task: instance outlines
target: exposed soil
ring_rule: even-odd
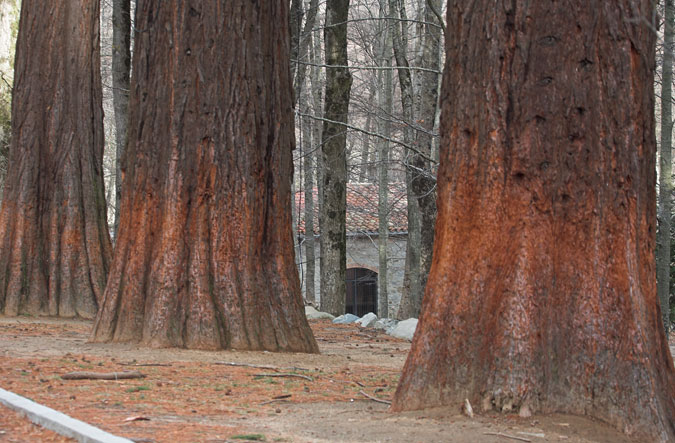
[[[0,442],[7,443],[41,442],[46,443],[64,443],[75,442],[75,440],[65,437],[34,424],[29,420],[21,415],[0,405]]]
[[[176,349],[145,349],[130,345],[104,345],[87,343],[90,322],[0,317],[0,387],[22,395],[117,435],[148,442],[206,442],[254,440],[301,442],[341,441],[358,442],[392,441],[409,442],[493,442],[516,441],[497,434],[503,434],[537,442],[630,442],[630,438],[600,423],[583,418],[556,414],[523,419],[517,416],[480,414],[471,419],[460,414],[459,407],[393,414],[387,411],[387,405],[366,398],[360,392],[385,400],[391,400],[410,344],[370,329],[362,329],[354,325],[335,325],[326,320],[310,322],[321,349],[322,355],[280,354],[264,352],[207,352]],[[0,408],[0,441],[66,441],[35,435],[35,427],[5,408]],[[101,381],[65,381],[59,376],[72,371],[116,372],[139,369],[147,377],[137,380]],[[221,363],[268,366],[272,368],[227,365]]]

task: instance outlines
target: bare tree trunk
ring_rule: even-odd
[[[670,277],[671,255],[671,225],[673,192],[672,175],[672,134],[673,130],[672,99],[673,64],[673,49],[674,36],[673,29],[675,16],[673,0],[664,0],[665,14],[664,43],[662,74],[661,109],[661,138],[659,172],[659,201],[657,243],[657,287],[660,301],[664,327],[667,335],[670,327]]]
[[[477,0],[467,9],[462,1],[449,3],[447,60],[454,60],[444,77],[439,210],[433,263],[421,317],[392,407],[398,411],[442,405],[460,406],[466,399],[486,410],[572,413],[593,416],[647,441],[675,440],[675,370],[662,327],[655,283],[655,152],[653,83],[655,33],[649,25],[634,17],[653,18],[653,2],[647,0],[588,1],[511,3],[499,9],[489,0]]]
[[[311,0],[307,11],[307,15],[304,26],[298,40],[298,44],[299,48],[296,56],[299,60],[292,59],[292,65],[297,66],[294,77],[294,90],[296,94],[295,99],[297,103],[301,90],[305,82],[307,67],[306,61],[310,60],[312,56],[312,36],[318,11],[318,0]]]
[[[128,171],[122,201],[120,230],[104,302],[95,324],[92,339],[101,342],[140,342],[146,345],[212,349],[224,348],[317,353],[318,349],[304,314],[299,278],[294,259],[291,219],[292,150],[294,146],[292,87],[289,64],[288,1],[280,0],[256,3],[245,0],[219,0],[190,5],[178,0],[146,0],[138,2],[136,43],[134,51],[129,142],[126,154]]]
[[[291,79],[295,78],[297,67],[297,63],[300,46],[300,35],[302,27],[303,7],[303,0],[291,0],[289,21],[290,33],[290,49],[291,71]],[[296,94],[294,101],[297,102],[298,98]],[[296,93],[297,95],[297,90],[295,89]]]
[[[372,167],[371,165],[373,161],[371,158],[371,146],[370,137],[368,134],[363,134],[362,163],[359,169],[359,182],[363,183],[372,181],[373,177],[371,174]],[[365,130],[369,132],[372,130],[372,117],[373,113],[369,111],[366,117],[365,126]],[[371,87],[369,94],[368,101],[369,104],[374,102],[377,93],[376,88]],[[376,157],[373,154],[372,157]]]
[[[107,227],[102,167],[103,145],[103,122],[99,43],[99,2],[86,0],[23,0],[18,37],[12,109],[12,136],[9,165],[0,215],[0,312],[9,315],[25,314],[93,318],[104,291],[111,253],[111,245]]]
[[[113,0],[113,36],[112,59],[113,94],[113,104],[115,117],[116,153],[115,202],[115,213],[113,231],[116,235],[118,229],[124,167],[122,163],[127,136],[130,79],[131,57],[131,19],[130,0]]]
[[[408,236],[406,246],[406,255],[405,272],[401,303],[398,314],[398,318],[408,318],[411,312],[417,311],[422,295],[422,291],[420,275],[420,256],[421,248],[420,215],[419,206],[412,186],[418,172],[414,169],[418,163],[416,152],[408,151],[406,155],[406,176],[408,227]],[[398,69],[399,86],[401,91],[401,100],[404,120],[408,126],[404,127],[404,142],[411,146],[414,135],[411,126],[415,120],[413,98],[414,94],[411,74],[407,57],[407,37],[402,29],[401,19],[405,13],[405,6],[397,0],[388,0],[389,6],[389,20],[392,32],[393,51]]]
[[[347,176],[346,147],[346,127],[339,123],[347,123],[352,78],[347,67],[347,27],[349,0],[326,0],[326,26],[324,31],[325,61],[328,66],[340,66],[326,69],[326,86],[323,130],[322,135],[323,177],[323,205],[320,212],[321,288],[321,309],[334,315],[345,314],[346,233],[346,190]]]
[[[316,203],[319,215],[322,211],[323,169],[323,165],[321,149],[322,143],[322,127],[318,120],[311,119],[311,125],[313,148],[314,152],[312,153],[317,186]],[[322,87],[320,79],[320,72],[319,68],[315,66],[310,66],[311,91],[312,109],[315,115],[323,115],[322,100]],[[312,253],[313,259],[309,261],[309,251],[307,254],[307,263],[306,270],[307,276],[312,275],[313,296],[316,307],[317,298],[316,300],[317,290],[315,285],[316,259],[316,238],[312,235]],[[310,40],[309,52],[310,50],[310,62],[314,64],[318,64],[320,57],[320,44],[317,37],[312,37]],[[314,225],[314,220],[312,217],[312,228]]]
[[[390,315],[388,288],[388,258],[389,210],[388,195],[389,179],[388,175],[389,161],[389,142],[384,139],[378,139],[377,145],[378,151],[378,256],[379,263],[378,284],[378,313],[380,317],[387,319]],[[391,137],[391,122],[389,117],[393,114],[393,94],[394,90],[392,70],[388,69],[383,72],[378,73],[377,81],[378,85],[378,109],[384,110],[385,118],[379,119],[379,131],[387,139]],[[381,37],[379,44],[379,64],[383,67],[390,67],[392,54],[391,39],[391,24],[385,22],[380,31]],[[384,0],[380,0],[380,15],[384,16],[389,8]]]
[[[435,188],[436,182],[431,163],[420,155],[413,155],[414,175],[412,182],[412,189],[418,203],[420,218],[420,288],[419,294],[414,303],[415,310],[405,317],[418,317],[432,259],[435,222],[437,213]],[[439,76],[436,72],[422,71],[417,74],[419,79],[417,92],[418,100],[415,122],[421,126],[422,130],[415,131],[416,141],[415,145],[418,150],[427,157],[431,159],[432,153],[433,138],[431,134],[434,130],[438,99]],[[441,10],[441,0],[426,0],[424,8],[424,19],[426,23],[423,28],[422,51],[419,66],[435,71],[440,71],[439,49],[441,40],[441,29],[437,18],[432,9]]]
[[[303,140],[305,140],[306,148],[304,151],[304,195],[305,200],[304,211],[305,233],[305,252],[306,258],[305,271],[305,298],[306,302],[314,306],[316,302],[315,287],[315,263],[316,259],[315,254],[314,219],[314,164],[313,160],[315,155],[313,151],[314,145],[312,138],[312,124],[314,123],[312,119],[305,117],[302,123]],[[309,108],[303,95],[300,101],[300,106],[303,114],[309,114]]]

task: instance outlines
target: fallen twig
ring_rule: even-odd
[[[382,403],[384,404],[391,405],[391,402],[386,400],[380,399],[376,397],[372,396],[368,394],[362,390],[361,390],[358,392],[367,398],[376,402]]]
[[[169,363],[137,363],[133,362],[131,363],[118,363],[118,364],[123,366],[144,367],[170,367],[173,365]]]
[[[281,395],[273,398],[273,399],[260,403],[260,405],[264,405],[272,403],[285,401],[292,396],[291,394],[287,394],[285,395]]]
[[[270,373],[267,373],[263,374],[253,374],[254,377],[279,377],[300,378],[305,379],[309,381],[313,381],[315,380],[311,377],[304,375],[299,374],[281,373],[276,373],[268,374]]]
[[[489,435],[498,436],[502,437],[516,440],[526,442],[531,442],[532,440],[516,436],[514,436],[507,434],[496,432],[485,432],[484,435]]]
[[[150,421],[150,419],[149,417],[141,416],[132,416],[125,419],[124,422],[143,421]]]
[[[214,362],[213,364],[217,365],[221,365],[237,367],[247,367],[259,369],[274,370],[289,370],[306,371],[310,370],[305,368],[291,367],[279,367],[264,365],[249,364],[245,363],[229,362]]]
[[[134,379],[143,378],[146,376],[138,371],[126,371],[122,372],[103,373],[87,372],[72,372],[61,375],[61,379],[66,380],[115,380]]]

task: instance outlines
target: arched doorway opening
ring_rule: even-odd
[[[370,312],[377,314],[377,302],[378,286],[377,288],[378,277],[377,273],[368,269],[362,268],[351,268],[346,270],[346,313],[350,313],[361,317]]]

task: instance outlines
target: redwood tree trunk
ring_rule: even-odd
[[[99,41],[99,0],[23,0],[18,37],[12,110],[12,138],[9,165],[0,215],[0,312],[9,315],[25,314],[93,318],[104,291],[111,253],[111,245],[107,227],[102,168],[103,136]]]
[[[439,207],[433,263],[418,329],[393,404],[395,411],[441,405],[461,405],[465,398],[486,410],[551,412],[557,411],[594,416],[624,430],[664,441],[675,438],[675,371],[661,325],[654,266],[655,174],[654,97],[652,83],[655,35],[647,24],[633,17],[653,17],[651,0],[510,2],[497,9],[492,1],[478,0],[466,9],[463,1],[451,1],[448,8],[447,66],[442,97],[443,107]]]
[[[223,0],[186,3],[178,0],[144,0],[137,2],[137,29],[134,53],[129,135],[119,235],[105,297],[92,334],[93,341],[140,342],[146,345],[212,349],[226,348],[280,351],[318,352],[317,346],[305,317],[293,249],[291,225],[291,185],[294,139],[288,29],[288,1],[282,0],[259,2]]]

